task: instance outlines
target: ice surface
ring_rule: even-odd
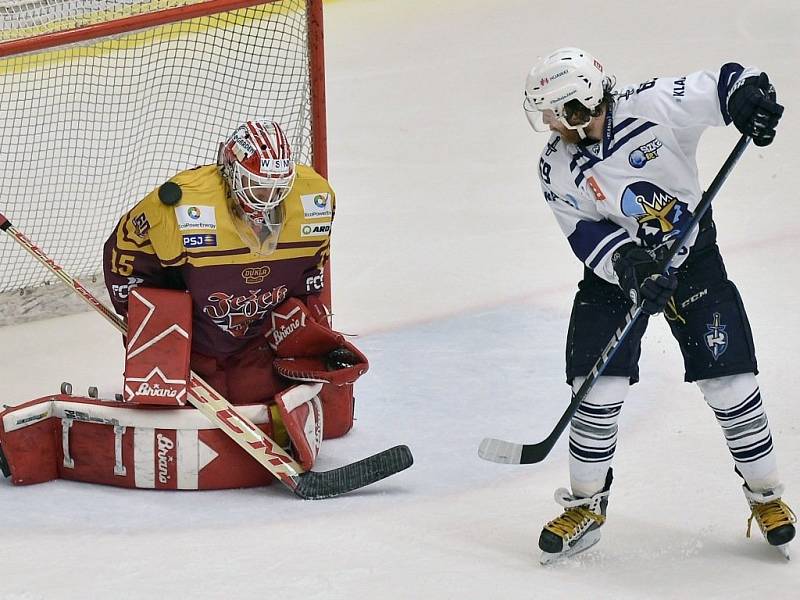
[[[614,1],[557,5],[532,0],[390,1],[341,0],[325,4],[331,176],[339,201],[333,246],[336,326],[358,338],[372,365],[357,387],[357,427],[346,438],[325,443],[319,469],[331,468],[397,443],[409,443],[417,458],[414,468],[354,495],[320,502],[301,502],[279,488],[195,493],[131,491],[59,481],[32,487],[14,487],[0,480],[0,598],[169,598],[434,599],[543,598],[592,599],[798,597],[798,561],[787,563],[758,537],[745,538],[747,507],[719,428],[696,387],[682,383],[681,358],[664,322],[653,322],[644,341],[641,384],[634,387],[623,411],[608,521],[599,545],[565,565],[539,567],[536,543],[541,525],[559,512],[551,491],[568,483],[564,439],[543,464],[523,467],[492,464],[477,459],[477,443],[486,435],[531,442],[546,434],[569,398],[563,379],[563,343],[574,286],[580,270],[537,188],[536,162],[543,139],[530,131],[521,110],[521,84],[536,56],[561,45],[578,44],[598,55],[623,84],[660,75],[677,75],[735,60],[767,69],[787,110],[775,143],[767,149],[750,148],[717,198],[715,214],[727,267],[747,302],[758,350],[761,384],[790,504],[800,507],[797,344],[798,320],[797,206],[794,140],[800,130],[800,91],[796,76],[800,8],[785,1],[633,3]],[[100,317],[88,313],[0,329],[1,402],[12,404],[56,391],[62,380],[114,389],[123,365],[119,337]],[[733,130],[708,131],[699,151],[702,182],[709,182],[738,137]]]

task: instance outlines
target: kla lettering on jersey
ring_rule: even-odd
[[[326,236],[330,233],[331,223],[329,220],[328,222],[311,224],[302,224],[300,227],[300,236],[303,237]]]

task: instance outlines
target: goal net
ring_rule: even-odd
[[[290,138],[297,159],[326,174],[321,0],[241,1],[217,0],[0,0],[0,211],[74,277],[90,279],[102,272],[102,246],[119,217],[145,194],[180,170],[215,162],[218,144],[244,119],[265,116],[280,122]],[[0,293],[47,284],[49,273],[24,253],[7,235],[0,236]]]

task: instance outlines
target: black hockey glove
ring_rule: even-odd
[[[613,267],[619,279],[619,285],[629,298],[647,314],[652,315],[662,312],[677,287],[677,278],[675,274],[664,275],[660,271],[657,263],[648,251],[633,243],[622,246],[613,253],[612,260]]]
[[[728,111],[736,127],[742,134],[751,136],[756,146],[767,146],[772,142],[775,136],[775,129],[785,108],[776,102],[776,95],[774,89],[770,84],[766,72],[757,77],[748,77],[740,87],[733,92],[728,101]]]

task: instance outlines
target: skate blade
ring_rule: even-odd
[[[786,560],[790,560],[789,547],[789,543],[784,544],[775,546],[774,547]]]
[[[542,552],[540,558],[540,564],[545,565],[549,565],[574,556],[587,550],[599,542],[600,538],[600,530],[596,529],[587,533],[577,542],[566,550],[558,553],[554,553]]]

